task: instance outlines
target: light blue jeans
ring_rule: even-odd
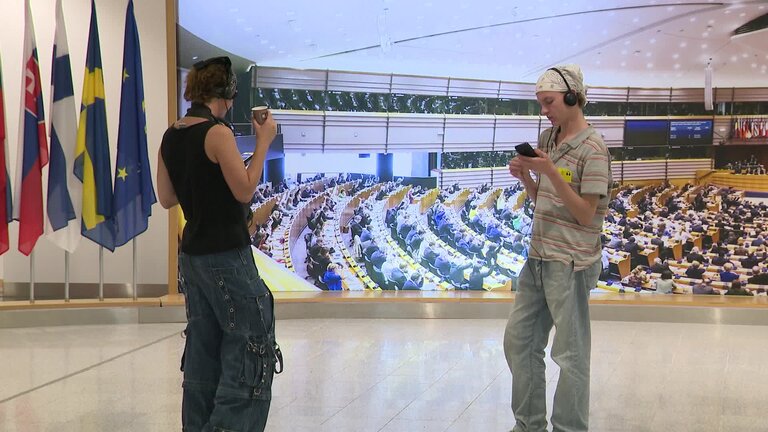
[[[554,361],[561,369],[555,394],[551,421],[555,432],[588,431],[590,383],[590,366],[591,334],[588,301],[589,291],[595,287],[601,270],[600,259],[586,269],[574,272],[572,265],[556,261],[543,261],[530,256],[520,274],[514,306],[507,324],[504,337],[504,348],[507,361],[513,376],[511,405],[516,421],[513,432],[541,432],[547,429],[545,364],[544,357],[550,331],[554,325],[556,331],[551,352]]]

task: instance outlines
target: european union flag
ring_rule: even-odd
[[[81,228],[83,236],[114,252],[115,236],[115,227],[113,217],[113,196],[109,147],[101,57],[95,4],[92,0],[92,8],[82,101],[76,148],[75,173],[83,184],[82,224]]]
[[[133,8],[133,1],[130,0],[127,7],[124,44],[123,75],[114,195],[114,212],[116,223],[116,246],[121,246],[146,230],[152,206],[156,201],[149,162],[147,145],[146,122],[142,70],[139,40]]]

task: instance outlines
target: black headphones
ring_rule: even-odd
[[[578,104],[578,98],[577,94],[570,86],[567,80],[564,75],[559,69],[555,68],[551,68],[547,70],[552,70],[556,72],[562,78],[565,83],[567,90],[564,95],[564,103],[568,106],[574,106]]]
[[[197,71],[203,70],[208,66],[212,64],[219,64],[225,66],[227,77],[227,85],[224,87],[217,87],[213,89],[213,91],[217,97],[224,99],[234,99],[237,95],[237,79],[232,70],[230,57],[225,56],[215,57],[195,63],[193,67]]]

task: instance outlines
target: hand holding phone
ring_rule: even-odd
[[[515,148],[516,152],[521,155],[528,157],[538,157],[531,145],[527,142],[525,142],[515,146]]]

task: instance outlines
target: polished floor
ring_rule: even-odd
[[[286,372],[276,378],[268,431],[403,431],[493,432],[511,430],[514,421],[509,406],[511,376],[505,363],[501,342],[504,325],[503,320],[338,320],[278,320],[278,336],[286,357]],[[180,324],[53,327],[0,330],[0,432],[180,431]],[[720,431],[727,432],[768,431],[768,327],[758,326],[610,322],[593,322],[593,360],[591,414],[591,431]],[[558,368],[548,359],[548,393],[551,404]]]

